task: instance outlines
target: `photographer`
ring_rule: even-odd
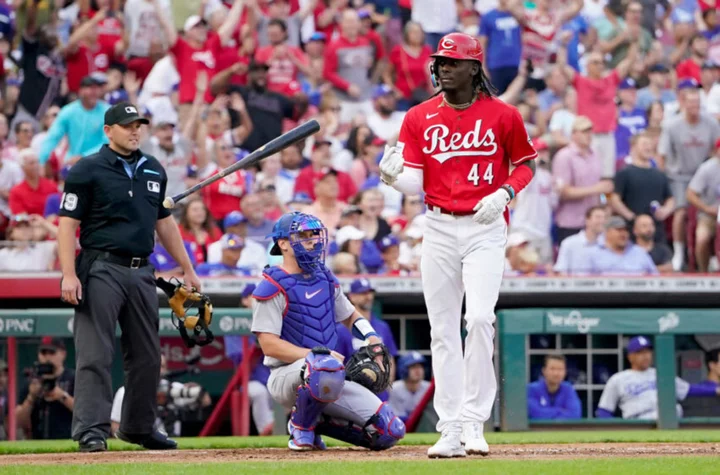
[[[187,362],[190,367],[186,370],[169,372],[167,368],[167,360],[163,354],[161,360],[160,380],[157,392],[158,415],[154,427],[170,436],[186,435],[182,431],[182,423],[198,420],[203,420],[203,410],[211,404],[211,398],[201,387],[194,383],[182,383],[171,380],[186,374],[193,372],[193,366],[199,358]],[[124,386],[117,390],[113,403],[111,413],[111,430],[113,434],[118,430],[121,418],[125,390]]]
[[[23,428],[32,439],[69,439],[71,435],[71,429],[74,401],[74,386],[75,374],[73,370],[64,368],[66,356],[66,349],[62,340],[44,336],[38,351],[38,360],[35,364],[33,370],[28,372],[29,385],[21,395],[22,403],[16,407],[17,422],[19,427]]]

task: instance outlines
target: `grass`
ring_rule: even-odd
[[[658,458],[583,459],[575,460],[533,460],[531,469],[526,461],[494,460],[488,459],[401,461],[312,462],[306,461],[269,463],[255,462],[203,464],[201,472],[195,464],[129,464],[63,465],[61,473],[69,475],[133,475],[137,474],[150,475],[169,474],[173,475],[207,473],[215,475],[235,475],[243,473],[260,473],[264,475],[296,473],[325,475],[335,473],[349,475],[374,473],[406,475],[410,472],[414,475],[465,474],[502,475],[513,474],[554,475],[577,474],[590,475],[601,474],[614,475],[620,473],[624,475],[639,474],[667,475],[682,473],[696,473],[705,475],[720,474],[720,465],[715,457],[663,457]],[[61,472],[46,466],[24,466],[20,467],[0,467],[0,474],[43,475]]]
[[[559,444],[582,443],[639,442],[655,443],[662,442],[694,443],[711,442],[720,443],[720,431],[710,430],[687,430],[671,431],[649,430],[605,431],[590,430],[586,431],[570,431],[529,432],[515,433],[489,433],[485,435],[490,444]],[[271,437],[227,437],[181,438],[177,440],[181,449],[222,449],[287,447],[287,436],[273,436]],[[11,454],[44,453],[73,452],[77,450],[77,444],[69,440],[60,440],[56,441],[32,441],[0,442],[0,455]],[[410,434],[400,443],[404,445],[431,445],[437,440],[438,434],[427,433],[425,434]],[[118,440],[109,440],[109,449],[117,451],[138,449],[136,445],[131,445]],[[328,445],[333,446],[347,445],[328,438]]]

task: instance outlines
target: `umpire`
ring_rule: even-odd
[[[72,434],[82,452],[94,452],[107,450],[106,440],[110,433],[110,415],[112,403],[111,364],[113,359],[116,325],[120,323],[126,389],[118,438],[153,450],[176,449],[177,443],[153,428],[156,417],[156,393],[160,373],[159,312],[154,270],[147,259],[153,250],[155,231],[162,244],[183,269],[186,286],[200,288],[200,282],[192,267],[173,217],[163,206],[167,181],[166,172],[156,158],[144,154],[138,149],[142,124],[149,124],[131,103],[118,103],[104,114],[104,130],[109,142],[96,153],[83,158],[71,168],[66,180],[59,213],[58,251],[62,273],[61,289],[63,300],[75,305],[74,336],[76,351],[76,389]],[[76,260],[76,233],[79,226],[81,250]]]

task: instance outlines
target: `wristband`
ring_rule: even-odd
[[[364,318],[358,318],[353,325],[352,332],[353,336],[361,340],[365,340],[370,337],[373,336],[379,337],[368,320]]]
[[[510,196],[510,200],[514,199],[515,195],[515,191],[511,185],[507,184],[503,185],[500,187],[505,190],[509,195]]]

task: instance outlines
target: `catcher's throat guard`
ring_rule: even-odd
[[[209,297],[198,292],[193,287],[192,292],[183,286],[181,282],[174,278],[168,281],[158,277],[156,284],[168,297],[171,310],[171,320],[178,330],[188,349],[197,346],[205,346],[215,339],[209,327],[211,323],[213,308]],[[197,315],[190,316],[187,311],[197,308]],[[194,307],[195,303],[199,305]]]

